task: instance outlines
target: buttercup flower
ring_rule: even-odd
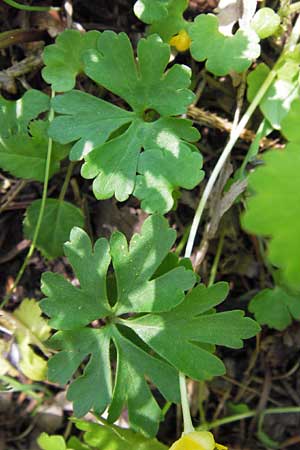
[[[184,435],[171,446],[170,450],[228,450],[228,448],[215,442],[214,437],[212,433],[206,431],[202,431],[198,432],[195,431]]]
[[[183,52],[189,49],[191,42],[190,36],[188,34],[185,30],[181,30],[178,34],[172,37],[169,42],[171,46],[175,47],[179,52]]]

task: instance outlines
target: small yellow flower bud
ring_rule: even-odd
[[[229,450],[225,446],[215,443],[215,441],[212,433],[206,431],[202,431],[198,432],[195,431],[182,436],[182,437],[173,444],[170,450]]]
[[[189,49],[191,42],[190,36],[188,34],[185,30],[181,30],[178,34],[172,37],[169,42],[171,46],[175,47],[179,52],[183,52]]]

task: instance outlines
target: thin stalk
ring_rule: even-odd
[[[235,145],[240,135],[246,126],[249,120],[272,83],[276,77],[277,73],[274,69],[270,71],[268,76],[260,88],[252,102],[232,133],[227,144],[224,149],[211,175],[205,188],[194,217],[191,228],[185,252],[185,257],[190,257],[193,249],[195,239],[205,206],[217,179],[227,159]]]
[[[184,428],[183,434],[187,434],[192,432],[195,430],[194,429],[191,418],[189,405],[187,391],[186,381],[185,376],[184,374],[180,372],[179,375],[180,392],[181,396],[181,404],[183,416],[183,420]]]
[[[3,0],[4,2],[10,6],[20,10],[32,12],[46,12],[52,10],[58,10],[59,8],[48,6],[50,7],[42,6],[34,6],[24,5],[17,2],[13,0]]]
[[[222,252],[224,243],[225,234],[225,230],[223,229],[221,232],[220,238],[218,244],[217,249],[213,263],[210,274],[208,285],[208,287],[212,286],[214,283],[217,272],[217,270]]]
[[[168,403],[167,401],[162,409],[162,413],[164,417],[165,417],[167,413],[172,405],[172,402],[168,401]]]
[[[63,201],[69,184],[72,174],[75,164],[75,162],[71,162],[68,167],[65,178],[58,200],[61,202]]]
[[[178,256],[180,256],[186,244],[188,237],[190,229],[190,226],[187,226],[185,229],[185,230],[181,239],[176,248],[175,253]]]
[[[240,414],[230,416],[208,423],[203,426],[197,428],[198,431],[205,430],[211,430],[223,425],[231,423],[249,418],[255,417],[257,415],[257,411],[252,410],[247,412]],[[296,407],[269,408],[264,410],[260,413],[263,417],[265,415],[276,414],[286,414],[290,413],[292,414],[296,413],[300,413],[300,407],[294,406]]]
[[[49,181],[51,160],[53,143],[52,139],[49,136],[48,143],[47,154],[43,190],[41,204],[37,221],[31,245],[24,261],[11,288],[9,290],[5,296],[0,306],[0,309],[2,309],[8,301],[12,292],[13,292],[22,277],[30,259],[35,249],[36,244],[38,237],[44,213],[47,196],[48,185]],[[54,110],[51,108],[49,112],[49,116],[48,119],[50,123],[53,120],[54,116]],[[54,95],[54,90],[52,93],[52,98]]]

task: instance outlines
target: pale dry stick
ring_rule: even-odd
[[[195,106],[191,105],[188,109],[187,116],[193,120],[193,122],[198,124],[201,126],[207,126],[207,127],[219,130],[222,132],[231,133],[233,127],[233,123],[227,119],[222,117],[217,114]],[[245,128],[241,133],[240,137],[243,141],[250,142],[254,141],[256,134],[254,131]],[[263,148],[275,147],[274,146],[278,145],[278,139],[262,138],[260,145]]]
[[[5,210],[9,205],[15,198],[23,188],[27,185],[28,181],[29,180],[19,180],[16,184],[16,185],[8,195],[5,201],[0,207],[0,214],[5,211]]]
[[[211,212],[212,212],[210,220],[206,226],[203,236],[199,251],[195,257],[194,262],[194,267],[197,273],[201,264],[208,250],[210,241],[215,235],[219,226],[219,224],[223,215],[231,206],[229,203],[227,210],[226,208],[222,212],[222,203],[225,199],[223,195],[224,188],[233,170],[229,160],[227,160],[224,165],[221,173],[215,186],[214,193],[212,196],[210,208]],[[237,105],[233,121],[231,125],[230,136],[233,134],[239,122],[244,100],[246,85],[246,78],[247,72],[245,71],[242,75],[240,84],[237,93]]]

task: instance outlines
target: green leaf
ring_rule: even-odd
[[[184,11],[188,8],[188,0],[169,0],[166,9],[167,13],[162,16],[157,20],[153,20],[145,23],[151,23],[148,32],[152,34],[156,33],[162,38],[164,42],[169,42],[172,37],[180,32],[180,31],[185,30],[188,32],[190,24],[183,16]]]
[[[38,236],[36,246],[46,258],[51,259],[56,258],[63,255],[63,245],[69,237],[71,229],[75,226],[84,227],[84,219],[82,211],[73,205],[65,201],[50,198],[46,200],[44,216],[41,225],[41,231]],[[34,235],[42,200],[35,200],[26,211],[24,222],[24,233],[27,239],[32,240]]]
[[[243,403],[235,403],[228,401],[230,402],[226,402],[226,404],[228,411],[229,415],[233,415],[244,414],[251,411],[247,404]]]
[[[73,436],[68,440],[68,446],[70,450],[90,450],[90,448],[88,445],[82,444],[80,440],[77,437]]]
[[[300,203],[299,199],[300,185],[300,158],[299,145],[291,143],[286,146],[284,151],[272,150],[263,157],[265,165],[249,175],[249,190],[254,193],[247,202],[247,209],[242,221],[244,228],[252,233],[270,238],[268,253],[270,262],[281,269],[286,282],[294,289],[300,289]]]
[[[39,436],[37,442],[41,449],[46,450],[67,450],[67,448],[63,437],[58,435],[55,435],[51,436],[44,432]]]
[[[191,49],[191,53],[194,59],[198,61],[206,61],[206,66],[207,70],[218,76],[226,75],[233,71],[240,73],[249,68],[253,60],[259,57],[260,51],[259,39],[256,33],[250,29],[244,30],[239,29],[233,36],[225,36],[219,30],[219,25],[218,18],[211,14],[200,14],[188,30],[192,40]]]
[[[176,370],[149,350],[117,317],[126,314],[167,311],[182,302],[185,291],[192,287],[195,281],[194,273],[180,265],[156,275],[157,270],[166,257],[175,240],[176,232],[168,228],[168,223],[162,216],[153,215],[145,221],[140,235],[134,235],[129,246],[124,235],[118,232],[113,234],[109,244],[106,239],[98,239],[93,249],[89,238],[83,230],[76,228],[72,230],[70,240],[65,246],[65,252],[80,283],[80,288],[76,287],[57,274],[47,273],[42,276],[42,289],[47,298],[41,302],[42,309],[51,319],[49,323],[56,329],[60,330],[50,340],[50,345],[60,351],[49,362],[49,380],[64,384],[70,380],[82,362],[88,359],[84,372],[72,382],[68,392],[68,398],[74,402],[75,415],[83,415],[93,408],[100,414],[109,406],[109,420],[114,422],[120,414],[123,407],[127,405],[130,422],[135,429],[154,435],[162,417],[160,409],[152,395],[145,378],[152,380],[166,398],[172,401],[179,401],[178,378]],[[117,287],[117,297],[108,299],[106,288],[106,274],[112,260]],[[112,342],[117,354],[117,373],[113,384],[110,365],[110,351]],[[98,327],[94,323],[101,318]],[[95,393],[95,386],[100,386],[99,390]],[[93,329],[88,325],[93,321]]]
[[[24,299],[21,304],[12,314],[5,311],[1,311],[0,316],[0,323],[10,330],[16,339],[21,356],[19,366],[22,372],[31,380],[40,381],[46,379],[46,371],[47,367],[46,360],[35,352],[32,346],[38,347],[45,355],[49,355],[42,342],[50,337],[50,328],[45,319],[41,317],[41,311],[38,303],[32,299]]]
[[[137,0],[134,6],[134,12],[137,17],[142,21],[149,24],[167,17],[168,13],[168,6],[171,0]]]
[[[274,129],[280,129],[283,120],[289,111],[292,103],[299,94],[299,73],[298,64],[286,61],[278,72],[278,76],[267,91],[260,103],[260,108],[264,116],[271,124]],[[247,81],[248,86],[247,97],[250,103],[251,102],[270,72],[270,69],[263,63],[257,66],[248,76]]]
[[[232,348],[240,348],[243,344],[242,340],[254,336],[259,331],[259,327],[253,320],[243,317],[244,313],[240,311],[233,311],[215,314],[211,314],[210,310],[223,301],[227,294],[228,288],[226,283],[219,283],[209,288],[200,285],[193,289],[181,304],[169,312],[161,314],[153,314],[126,321],[126,325],[132,328],[138,336],[142,339],[154,350],[182,372],[193,378],[200,380],[208,379],[214,376],[224,374],[225,370],[223,363],[204,347],[208,344],[226,346]]]
[[[7,100],[0,96],[0,138],[2,139],[7,138],[18,133],[26,133],[28,125],[30,121],[37,118],[41,113],[49,110],[50,100],[48,96],[40,91],[32,89],[26,92],[21,99],[14,101]]]
[[[5,139],[0,138],[0,166],[5,170],[17,177],[27,179],[32,179],[43,182],[44,178],[46,164],[48,141],[47,131],[48,125],[45,121],[34,121],[29,126],[29,134],[24,132],[20,132]],[[53,147],[53,151],[50,166],[50,177],[60,169],[60,160],[64,159],[68,153],[68,147],[55,143]]]
[[[48,110],[50,105],[50,100],[48,96],[39,91],[33,90],[28,90],[22,98],[16,101],[8,101],[0,97],[0,167],[17,177],[28,179],[32,179],[43,182],[46,163],[47,148],[49,139],[47,133],[48,121],[35,120],[40,114]],[[50,177],[59,170],[59,163],[68,153],[68,147],[54,144],[50,168]]]
[[[80,91],[72,91],[66,94],[56,97],[53,101],[53,106],[56,112],[62,115],[55,118],[50,127],[50,135],[57,141],[63,144],[79,140],[71,149],[70,156],[70,160],[78,160],[87,155],[90,151],[106,141],[112,132],[129,123],[132,119],[133,114],[129,111],[123,110],[103,100]]]
[[[117,200],[124,201],[133,193],[141,199],[147,211],[165,213],[173,206],[173,191],[181,186],[191,190],[203,177],[201,156],[196,148],[186,143],[196,141],[200,135],[191,125],[190,121],[173,117],[185,113],[188,105],[194,99],[194,94],[188,89],[190,82],[190,70],[183,66],[175,65],[165,72],[170,56],[170,48],[154,35],[139,41],[137,52],[138,60],[134,58],[133,50],[127,35],[106,31],[100,35],[98,42],[98,50],[92,50],[85,55],[85,72],[90,78],[121,97],[129,104],[133,111],[127,111],[84,93],[74,91],[54,99],[53,107],[61,116],[56,117],[49,130],[51,137],[61,143],[67,143],[76,141],[71,152],[71,159],[85,159],[81,174],[86,178],[95,178],[92,188],[97,199],[106,199],[115,195]],[[147,152],[152,153],[147,158]]]
[[[299,296],[295,296],[288,293],[279,287],[275,287],[274,289],[265,289],[259,292],[251,301],[249,305],[249,311],[254,313],[256,320],[263,325],[267,325],[272,328],[282,331],[292,323],[293,318],[299,320],[300,320],[300,301]]]
[[[124,429],[118,426],[106,424],[100,425],[94,423],[76,420],[75,419],[75,424],[78,429],[84,431],[84,440],[90,447],[106,450],[165,450],[168,448],[155,439],[150,439],[129,429]]]
[[[281,20],[279,15],[275,13],[273,9],[267,7],[263,7],[257,11],[251,22],[251,26],[262,40],[274,34],[277,30],[280,25]]]
[[[137,113],[143,114],[146,110],[153,109],[163,116],[177,115],[185,113],[187,106],[194,100],[194,95],[188,88],[190,84],[190,71],[187,67],[180,65],[175,65],[165,73],[164,72],[169,62],[170,52],[169,46],[165,44],[155,35],[139,41],[137,50],[138,64],[136,64],[131,44],[127,35],[123,33],[117,34],[106,30],[98,39],[98,50],[92,51],[85,57],[85,73],[95,81],[124,99],[132,108]]]
[[[142,201],[141,206],[145,211],[150,212],[156,210],[166,212],[172,208],[174,201],[172,194],[175,186],[180,186],[186,189],[191,189],[202,180],[204,176],[203,171],[199,180],[199,174],[193,169],[198,166],[199,159],[199,155],[196,151],[191,153],[189,146],[174,139],[174,145],[165,146],[164,152],[159,152],[155,149],[142,153],[139,160],[138,169],[139,174],[137,177],[134,195]],[[178,171],[178,166],[181,166],[182,170]]]
[[[289,110],[287,115],[285,117],[282,122],[282,132],[285,137],[291,142],[299,144],[300,142],[300,130],[299,126],[300,108],[300,101],[299,99],[295,99],[292,104]]]
[[[83,73],[83,55],[88,50],[96,47],[96,43],[100,33],[97,31],[91,31],[84,33],[82,33],[76,30],[66,30],[58,36],[55,43],[44,48],[43,57],[45,67],[42,71],[43,78],[47,83],[52,84],[52,88],[54,91],[63,92],[70,90],[75,86],[77,74]]]

